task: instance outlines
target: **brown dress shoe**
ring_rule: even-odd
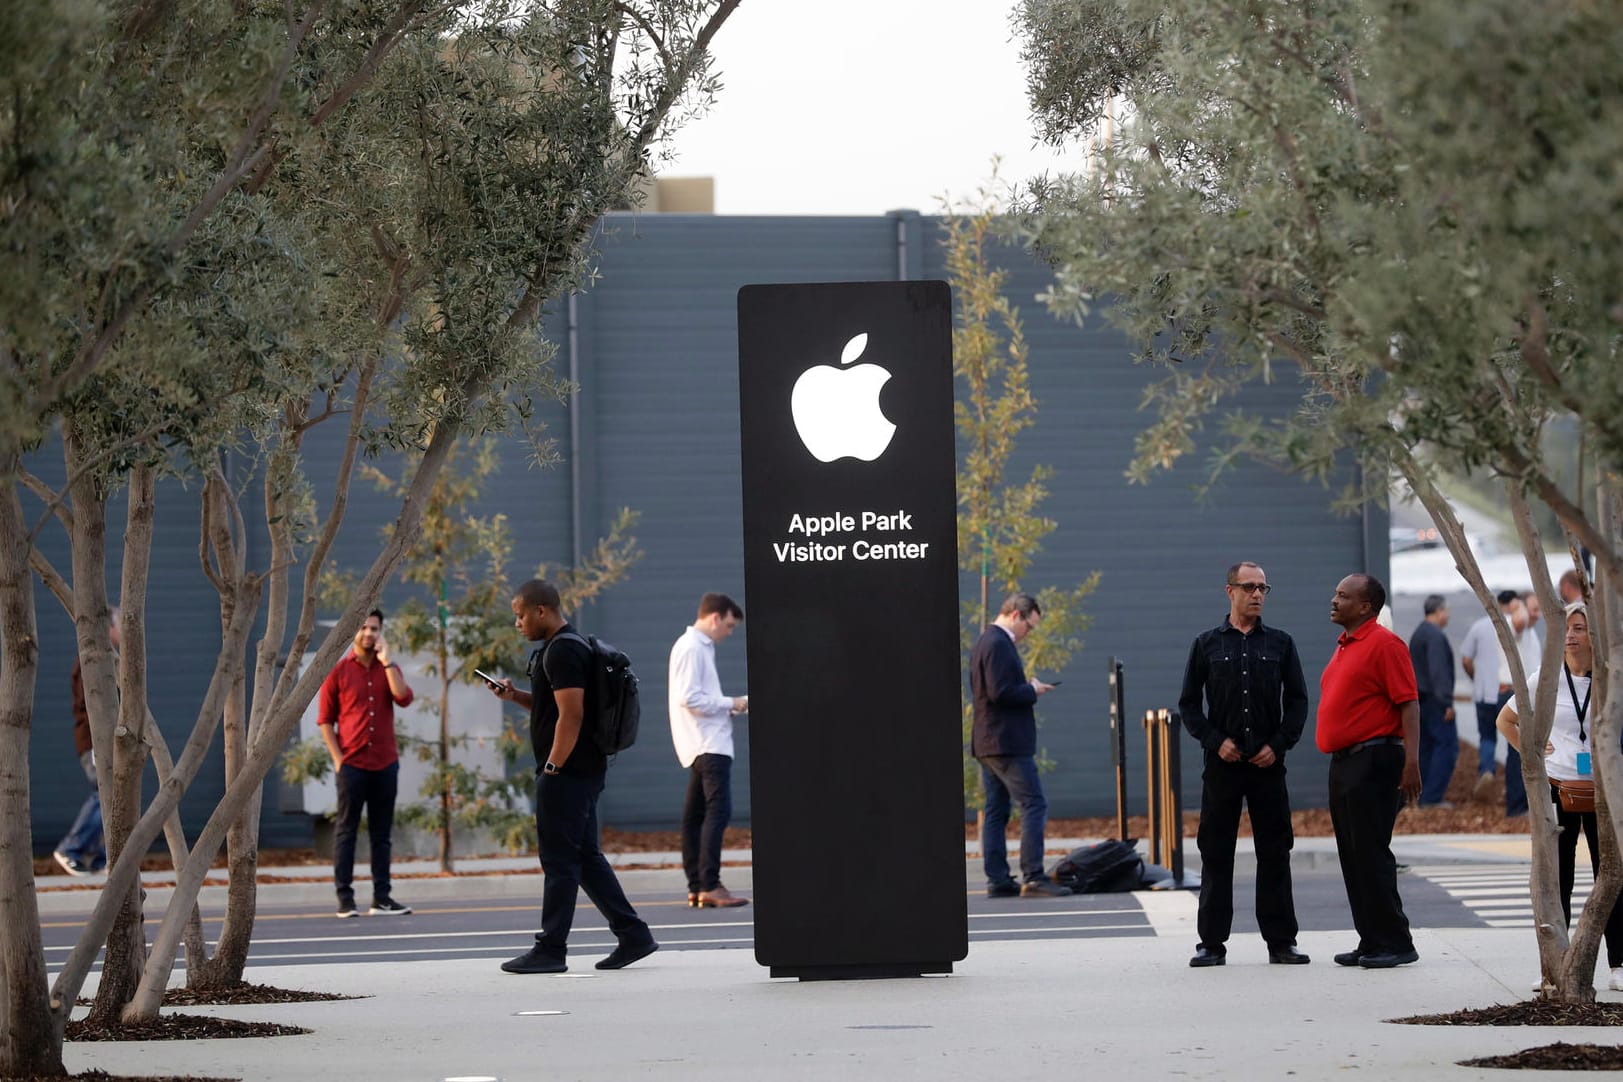
[[[713,890],[698,892],[696,905],[700,908],[730,908],[749,904],[749,898],[734,895],[723,886],[719,886]]]

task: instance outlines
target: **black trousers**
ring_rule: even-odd
[[[582,889],[608,922],[611,932],[622,942],[640,942],[652,937],[650,931],[628,901],[613,870],[600,849],[597,803],[606,780],[559,774],[537,778],[537,822],[541,863],[544,873],[541,930],[535,938],[541,947],[561,958],[565,955],[579,893]]]
[[[1558,838],[1558,864],[1563,911],[1569,929],[1571,924],[1571,898],[1574,886],[1577,838],[1582,833],[1588,846],[1592,871],[1598,876],[1599,852],[1597,818],[1594,812],[1569,812],[1561,809],[1555,786],[1551,785],[1551,794],[1555,804],[1560,834]],[[1623,966],[1623,895],[1620,895],[1609,916],[1604,932],[1608,968]]]
[[[334,874],[336,893],[341,903],[354,904],[353,869],[359,822],[364,811],[368,824],[373,900],[379,902],[391,899],[391,877],[392,825],[397,794],[399,765],[398,761],[380,770],[368,770],[345,764],[338,769],[334,845]]]
[[[1233,876],[1238,827],[1242,806],[1249,808],[1257,864],[1255,905],[1257,922],[1263,938],[1272,949],[1295,945],[1298,928],[1293,899],[1289,860],[1294,838],[1291,823],[1285,764],[1281,761],[1264,770],[1244,762],[1230,764],[1208,752],[1203,777],[1202,799],[1197,841],[1201,857],[1201,884],[1197,925],[1201,946],[1221,954],[1230,935],[1233,916]]]
[[[1377,745],[1349,755],[1334,754],[1329,770],[1329,802],[1344,882],[1361,953],[1401,953],[1413,950],[1413,941],[1397,888],[1396,862],[1390,847],[1393,828],[1403,800],[1399,787],[1406,751],[1401,745]]]
[[[691,766],[682,819],[682,855],[689,893],[715,891],[720,885],[721,854],[725,829],[730,819],[731,811],[730,779],[732,760],[730,756],[708,753],[697,756]]]

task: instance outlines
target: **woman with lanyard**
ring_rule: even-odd
[[[1550,739],[1545,748],[1546,764],[1559,827],[1558,856],[1562,908],[1570,928],[1577,839],[1581,828],[1589,849],[1592,868],[1598,872],[1599,849],[1594,801],[1590,732],[1594,719],[1589,710],[1593,653],[1584,603],[1578,601],[1567,606],[1563,671],[1557,693]],[[1623,990],[1623,898],[1613,909],[1605,929],[1605,935],[1611,990]],[[1514,698],[1502,708],[1496,725],[1513,747],[1521,750],[1518,717]],[[1536,694],[1540,674],[1528,675],[1529,694]]]

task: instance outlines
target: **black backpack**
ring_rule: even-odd
[[[632,746],[638,735],[640,719],[640,704],[638,680],[631,668],[630,658],[617,648],[596,638],[571,631],[562,633],[553,639],[571,638],[587,646],[591,653],[594,677],[590,692],[595,711],[583,720],[583,727],[603,754],[611,756]]]
[[[1050,874],[1055,882],[1070,888],[1075,893],[1103,893],[1133,891],[1141,886],[1144,866],[1135,846],[1129,842],[1111,840],[1076,849],[1056,863]]]

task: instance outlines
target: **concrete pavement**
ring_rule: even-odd
[[[1419,964],[1383,973],[1336,967],[1330,955],[1355,945],[1348,931],[1305,933],[1299,945],[1315,959],[1306,967],[1268,966],[1260,943],[1235,941],[1225,968],[1189,970],[1192,900],[1187,894],[1139,896],[1159,934],[1153,938],[975,942],[952,976],[899,980],[807,983],[770,979],[747,950],[663,951],[624,971],[601,974],[590,965],[601,951],[572,957],[570,974],[510,977],[487,961],[428,961],[343,966],[252,967],[248,978],[262,983],[370,996],[355,1001],[187,1010],[307,1026],[308,1036],[232,1041],[68,1044],[68,1067],[134,1074],[161,1070],[259,1080],[343,1076],[360,1079],[839,1078],[981,1078],[1049,1071],[1113,1078],[1327,1078],[1355,1070],[1396,1079],[1498,1077],[1492,1072],[1451,1066],[1458,1060],[1561,1041],[1617,1042],[1611,1030],[1399,1026],[1384,1019],[1525,999],[1537,965],[1532,933],[1524,929],[1418,929]],[[1400,836],[1393,847],[1407,863],[1527,863],[1526,836]],[[632,890],[681,890],[681,874],[667,869],[626,872]],[[492,876],[491,890],[539,897],[537,875]],[[1300,839],[1297,857],[1314,862],[1334,860],[1332,839]],[[330,884],[314,874],[309,882],[262,886],[269,896],[308,890],[330,898]],[[447,880],[402,880],[396,893],[427,901]],[[51,907],[94,899],[87,891],[43,892]],[[748,868],[727,872],[742,885]]]

